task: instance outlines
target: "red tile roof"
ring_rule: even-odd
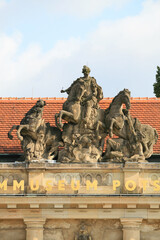
[[[8,137],[8,132],[13,125],[18,125],[25,114],[36,102],[40,98],[0,98],[0,154],[5,154],[22,153],[20,142],[17,138],[16,131],[13,131],[13,135],[14,137],[12,141]],[[131,98],[131,113],[132,117],[136,117],[144,124],[149,124],[157,130],[159,135],[160,136],[160,98]],[[43,98],[47,104],[44,108],[44,114],[43,116],[46,122],[50,122],[51,125],[55,125],[54,117],[55,113],[57,113],[61,110],[63,102],[65,101],[65,98]],[[106,109],[112,101],[112,98],[105,98],[100,102],[100,106],[102,109]],[[154,154],[160,154],[160,137],[157,143],[154,147]]]

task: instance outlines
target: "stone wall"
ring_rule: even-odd
[[[4,164],[2,163],[0,167],[0,186],[1,190],[0,197],[0,240],[75,240],[75,236],[79,232],[81,224],[85,224],[88,234],[92,236],[92,240],[159,240],[160,228],[160,197],[159,193],[160,169],[160,165],[153,163],[137,164],[134,163],[126,164],[125,167],[121,164],[67,164],[48,164],[50,163],[40,164],[10,163]],[[29,180],[38,178],[41,188],[37,191],[31,192],[28,186]],[[73,191],[70,186],[70,181],[72,177],[76,180],[80,180],[81,185],[79,191]],[[44,184],[47,179],[53,180],[53,190],[50,194],[43,189]],[[98,185],[97,191],[93,188],[86,190],[85,180],[93,181],[97,179]],[[137,184],[135,190],[129,192],[124,185],[124,181],[133,181]],[[25,183],[25,187],[23,191],[18,187],[13,191],[13,183],[14,179],[19,183],[23,178]],[[58,180],[63,180],[65,190],[61,191],[56,186]],[[113,189],[113,181],[119,180],[121,185],[116,187],[116,190]],[[8,188],[5,193],[3,183],[6,178],[8,181]],[[143,185],[143,180],[148,181],[147,186]],[[157,186],[153,185],[153,181],[157,181]],[[158,190],[154,192],[155,186]]]
[[[22,219],[21,220],[17,220],[15,219],[11,220],[7,219],[8,220],[0,220],[0,239],[3,240],[25,240],[26,238],[26,231],[25,229],[26,227]]]
[[[92,237],[93,240],[123,240],[123,235],[122,226],[119,220],[115,220],[111,219],[107,220],[78,220],[74,219],[72,220],[47,220],[44,229],[44,240],[74,240],[76,234],[79,230],[80,224],[83,223],[86,225],[89,233]],[[5,240],[26,240],[26,233],[25,229],[26,227],[23,220],[0,220],[0,239]],[[159,240],[160,232],[160,220],[143,220],[140,229],[140,240]]]
[[[76,220],[62,221],[48,220],[45,225],[44,238],[44,240],[70,240],[74,239],[76,234],[79,230],[80,225],[83,221],[87,227],[89,234],[92,236],[93,240],[98,240],[96,239],[103,240],[109,240],[107,239],[116,240],[121,240],[123,239],[123,235],[121,225],[119,220]]]

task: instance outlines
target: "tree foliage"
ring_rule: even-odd
[[[160,68],[158,65],[157,67],[156,81],[153,85],[154,89],[154,94],[157,96],[155,97],[160,97]]]

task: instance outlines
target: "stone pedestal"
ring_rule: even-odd
[[[27,218],[25,219],[24,220],[24,221],[27,227],[26,228],[26,240],[43,240],[43,232],[44,228],[43,227],[45,223],[46,220],[42,218]]]
[[[123,240],[140,240],[140,226],[142,222],[142,219],[140,218],[123,218],[122,217],[121,222],[123,226]]]

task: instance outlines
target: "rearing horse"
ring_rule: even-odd
[[[129,110],[130,108],[130,92],[128,89],[124,89],[124,90],[119,92],[114,98],[112,101],[112,102],[109,107],[105,111],[105,121],[106,127],[109,133],[109,136],[112,137],[113,137],[114,129],[118,129],[118,130],[122,129],[124,125],[124,121],[125,117],[123,111],[123,104],[125,104],[126,108],[126,110]]]
[[[23,136],[27,135],[31,137],[35,140],[36,140],[37,136],[36,137],[36,132],[40,125],[44,125],[44,119],[42,119],[42,118],[44,107],[46,104],[47,103],[43,100],[41,99],[36,102],[36,103],[25,115],[23,119],[21,120],[20,125],[13,125],[9,132],[8,133],[8,137],[13,140],[12,131],[16,129],[17,131],[17,136],[21,142],[22,140],[23,142]]]
[[[59,128],[63,128],[62,118],[63,119],[67,121],[67,122],[78,123],[81,117],[81,104],[82,98],[84,94],[85,90],[86,92],[83,82],[78,82],[78,81],[75,83],[74,84],[69,92],[69,94],[67,100],[64,102],[63,107],[63,108],[59,113],[55,114],[55,120],[56,124]],[[59,121],[58,123],[58,119],[59,117]]]

